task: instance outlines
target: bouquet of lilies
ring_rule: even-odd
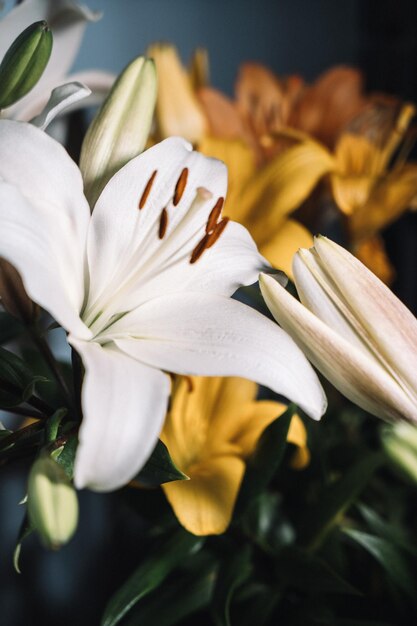
[[[207,52],[197,49],[188,70],[172,45],[157,44],[131,62],[118,77],[96,70],[68,76],[86,24],[100,17],[75,3],[26,0],[0,21],[0,406],[3,423],[0,433],[0,466],[29,461],[22,526],[16,536],[14,567],[24,575],[26,537],[37,535],[46,548],[57,550],[72,539],[78,525],[78,491],[116,492],[116,502],[129,507],[147,544],[145,555],[102,609],[102,625],[228,625],[321,624],[353,626],[410,624],[417,613],[417,532],[412,521],[417,502],[417,320],[389,289],[393,274],[380,231],[417,202],[417,165],[407,160],[413,142],[414,105],[384,95],[365,93],[360,73],[352,68],[333,68],[311,85],[298,76],[281,78],[254,62],[241,67],[233,101],[209,85]],[[74,108],[100,105],[82,140],[80,155],[68,155],[68,119]],[[57,337],[66,337],[66,359],[56,357]]]

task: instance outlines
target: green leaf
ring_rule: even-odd
[[[306,551],[295,547],[284,549],[275,562],[275,567],[276,577],[280,585],[284,588],[290,586],[309,594],[332,594],[361,595],[359,591],[332,569],[325,561]]]
[[[407,561],[398,549],[386,540],[355,529],[344,528],[343,532],[361,546],[378,561],[385,571],[387,575],[394,583],[414,600],[415,598],[415,584],[413,576]]]
[[[312,506],[303,511],[303,518],[304,522],[300,531],[300,535],[303,544],[307,544],[313,549],[319,547],[328,533],[337,523],[347,509],[365,487],[373,474],[382,463],[384,459],[382,455],[377,453],[369,453],[350,467],[344,476],[324,489],[319,496],[317,502]]]
[[[358,504],[357,507],[370,528],[374,533],[412,555],[412,556],[417,557],[417,548],[414,544],[414,540],[403,528],[383,520],[374,510],[363,504]]]
[[[3,344],[13,339],[19,335],[23,330],[23,325],[15,318],[6,312],[0,312],[0,344]]]
[[[167,584],[156,591],[143,604],[133,611],[131,616],[124,622],[124,626],[165,626],[174,626],[187,617],[207,607],[210,601],[214,587],[216,564],[210,563],[198,572],[188,572],[175,578],[175,584]]]
[[[193,535],[181,529],[171,536],[164,542],[154,549],[151,555],[145,559],[132,575],[111,599],[106,608],[101,622],[101,626],[113,626],[118,623],[127,612],[141,599],[160,586],[167,576],[188,557],[196,553],[203,545],[204,539]]]
[[[251,501],[261,493],[263,492],[277,471],[282,461],[287,444],[287,436],[291,420],[298,407],[291,403],[283,414],[265,429],[260,438],[254,453],[247,463],[246,469],[235,510],[235,515],[239,516],[244,513]]]
[[[34,530],[30,522],[27,513],[22,522],[19,532],[15,549],[13,553],[13,563],[15,571],[20,574],[21,573],[20,566],[20,558],[22,543],[26,537],[30,535]]]
[[[176,467],[170,456],[167,448],[163,442],[159,440],[151,456],[143,468],[134,480],[144,487],[155,487],[168,482],[180,480],[188,480],[188,477]]]
[[[239,611],[239,626],[266,626],[270,626],[272,622],[272,615],[282,596],[273,586],[257,583],[249,583],[238,593]]]
[[[34,376],[23,360],[13,353],[0,347],[0,409],[7,409],[12,408],[24,402],[33,394],[36,383],[44,380],[44,378],[39,376]]]
[[[280,495],[275,493],[265,492],[254,499],[248,508],[242,521],[244,532],[266,552],[271,553],[277,552],[294,541],[295,537],[295,532],[293,527],[285,516],[282,510],[282,499]]]
[[[247,544],[235,552],[231,558],[227,560],[222,564],[218,573],[217,579],[213,594],[212,607],[212,612],[214,623],[218,626],[231,626],[230,615],[230,607],[233,596],[235,592],[248,578],[252,570],[251,559],[251,547]]]
[[[69,436],[56,460],[63,468],[69,479],[73,479],[75,457],[78,444],[78,438],[76,434],[72,434],[74,435]]]

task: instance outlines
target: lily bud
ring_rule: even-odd
[[[413,425],[401,423],[396,425],[392,428],[388,428],[383,432],[382,439],[383,446],[391,461],[410,478],[417,483],[417,428]]]
[[[191,81],[187,71],[182,65],[176,50],[173,46],[162,44],[154,44],[148,50],[148,55],[154,59],[158,75],[158,93],[156,109],[156,120],[158,133],[161,139],[174,135],[182,136],[193,144],[198,143],[206,133],[207,125],[204,113],[192,88]]]
[[[157,85],[155,67],[152,60],[139,56],[121,73],[88,130],[82,146],[80,165],[85,185],[85,193],[92,206],[111,177],[130,160],[142,152],[145,147],[151,126],[156,97]]]
[[[6,53],[0,66],[0,109],[9,107],[27,94],[36,84],[42,75],[48,63],[52,49],[52,33],[45,21],[39,21],[26,28],[15,40]]]
[[[28,513],[30,522],[39,534],[43,542],[48,548],[57,549],[69,541],[76,530],[78,519],[78,502],[76,493],[62,467],[49,456],[45,455],[36,460],[30,472],[28,486]]]
[[[271,312],[280,325],[290,334],[309,359],[334,386],[349,399],[370,413],[389,421],[403,420],[417,423],[417,320],[386,286],[356,258],[340,246],[323,237],[318,237],[310,250],[301,250],[294,256],[293,265],[294,278],[301,303],[284,290],[271,276],[261,275],[260,282],[262,293]]]

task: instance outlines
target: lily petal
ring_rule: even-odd
[[[1,220],[1,239],[0,254],[18,269],[31,297],[49,311],[61,323],[75,333],[74,314],[80,310],[84,296],[84,251],[89,218],[89,208],[82,192],[82,179],[79,171],[62,146],[34,126],[2,119],[0,123],[0,179],[2,183]],[[79,318],[76,324],[79,331],[86,331]],[[61,307],[58,299],[65,293]],[[49,276],[51,281],[49,285],[44,276]],[[72,321],[67,321],[66,309]],[[30,247],[32,254],[27,254]]]
[[[128,357],[113,346],[102,347],[93,342],[80,342],[70,337],[69,341],[81,356],[86,371],[82,392],[83,419],[79,435],[80,442],[77,452],[74,474],[75,485],[79,488],[88,487],[96,491],[109,491],[120,487],[133,478],[149,457],[156,444],[166,412],[170,386],[168,377],[160,371],[146,366]]]
[[[274,233],[271,233],[269,239],[261,246],[260,251],[273,266],[281,270],[291,278],[293,274],[292,269],[292,258],[299,248],[307,248],[313,245],[313,237],[309,231],[300,223],[291,219],[286,219],[282,224]]]
[[[238,456],[223,456],[209,459],[205,462],[200,463],[189,470],[190,481],[176,481],[162,485],[165,494],[181,524],[191,533],[203,536],[223,533],[229,525],[239,489],[244,474],[245,464]]]
[[[280,325],[291,335],[309,359],[342,394],[372,414],[391,421],[402,419],[417,421],[417,411],[416,406],[388,374],[364,353],[330,328],[289,294],[272,277],[262,274],[260,278],[261,291],[271,312]]]
[[[197,263],[190,262],[194,251],[205,235],[209,215],[226,194],[226,170],[223,164],[191,150],[191,146],[179,138],[170,138],[133,159],[110,180],[97,202],[93,214],[88,245],[88,256],[91,273],[90,296],[86,315],[93,320],[105,308],[109,315],[128,311],[156,295],[187,290],[214,290],[218,293],[230,295],[241,285],[255,282],[261,267],[267,267],[266,261],[260,256],[252,239],[245,229],[237,224],[228,224],[218,241],[199,258]],[[180,198],[175,189],[186,171],[186,183]],[[166,228],[161,239],[161,220],[164,212]]]
[[[41,114],[32,119],[31,123],[44,131],[47,127],[60,113],[81,100],[87,97],[91,94],[91,90],[81,83],[67,83],[53,90],[47,103]]]
[[[345,300],[354,312],[355,316],[373,339],[376,345],[394,371],[399,373],[401,378],[408,383],[410,393],[414,396],[417,385],[417,355],[413,347],[417,344],[417,320],[412,314],[388,288],[359,261],[344,249],[333,242],[323,237],[315,239],[315,248],[334,281],[338,286]],[[348,274],[350,280],[345,280]]]
[[[108,332],[122,351],[149,365],[173,372],[188,375],[219,376],[240,376],[262,384],[294,401],[314,419],[319,419],[326,409],[325,396],[316,376],[302,353],[287,334],[258,312],[234,300],[224,297],[199,293],[181,293],[155,298],[116,322]]]

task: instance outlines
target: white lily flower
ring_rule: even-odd
[[[68,74],[80,47],[86,26],[89,21],[95,21],[100,18],[100,14],[91,11],[86,7],[69,0],[25,0],[9,12],[0,22],[0,60],[17,36],[28,26],[37,21],[46,20],[52,31],[54,39],[51,57],[43,74],[36,86],[23,98],[6,110],[5,115],[10,119],[17,119],[28,121],[41,113],[48,101],[52,90],[68,83],[73,82],[83,83],[91,90],[92,94],[87,101],[83,102],[82,106],[87,106],[101,101],[108,92],[114,82],[115,76],[107,72],[96,70],[79,72],[72,75]]]
[[[96,490],[110,490],[125,484],[143,465],[155,445],[164,420],[170,388],[167,372],[189,375],[243,376],[265,385],[299,404],[312,418],[319,419],[326,407],[325,395],[312,368],[291,338],[271,321],[254,310],[229,298],[240,285],[253,283],[266,264],[245,228],[220,216],[227,185],[225,164],[192,151],[191,145],[179,138],[170,138],[133,159],[112,177],[98,199],[91,218],[79,170],[60,144],[32,125],[4,120],[0,124],[0,255],[17,267],[29,296],[47,310],[69,332],[68,341],[82,357],[86,372],[82,391],[83,419],[75,466],[75,482],[78,487],[88,486]]]
[[[310,250],[301,250],[294,256],[293,267],[295,282],[302,305],[268,275],[262,275],[260,279],[261,289],[266,302],[276,320],[295,340],[310,360],[341,393],[368,412],[389,421],[404,420],[417,423],[417,320],[386,286],[358,260],[343,248],[324,237],[318,237]]]

